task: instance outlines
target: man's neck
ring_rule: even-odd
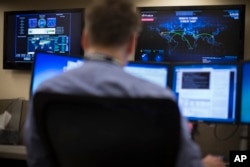
[[[85,54],[96,54],[96,53],[105,55],[113,59],[121,65],[123,66],[128,62],[127,57],[122,49],[120,49],[114,48],[114,49],[98,47],[92,47],[85,50]]]

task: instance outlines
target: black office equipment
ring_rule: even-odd
[[[83,52],[80,45],[83,24],[83,9],[59,9],[57,10],[49,10],[15,11],[8,11],[4,12],[4,20],[3,63],[3,69],[13,69],[30,70],[31,68],[34,57],[35,50],[40,50],[47,51],[53,53],[58,53],[72,55],[79,55]]]
[[[174,166],[178,152],[180,135],[180,116],[177,104],[173,101],[168,99],[142,98],[101,97],[77,96],[41,92],[34,95],[34,110],[36,126],[38,127],[38,132],[53,165],[57,167],[66,166],[76,167],[81,166],[96,167],[107,166],[111,167],[146,166]]]
[[[1,122],[0,135],[0,144],[17,145],[20,141],[20,132],[22,127],[21,126],[21,119],[23,103],[22,99],[0,99],[0,118]],[[5,122],[8,120],[8,123]],[[4,126],[5,123],[7,125]]]
[[[139,38],[135,58],[136,61],[175,62],[201,62],[205,63],[216,62],[230,62],[240,60],[242,60],[244,55],[244,40],[245,18],[245,5],[214,5],[212,6],[180,6],[158,7],[142,7],[137,9],[141,12],[141,19],[143,23],[143,28]]]

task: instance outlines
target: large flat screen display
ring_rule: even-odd
[[[244,52],[245,5],[231,5],[229,6],[192,6],[170,7],[145,7],[139,8],[141,15],[141,19],[143,23],[143,29],[140,35],[136,51],[135,60],[140,61],[149,61],[162,62],[166,61],[173,62],[200,62],[204,63],[219,62],[234,62],[243,58]]]
[[[78,55],[82,54],[82,50],[80,44],[80,42],[83,24],[83,9],[63,9],[59,10],[51,10],[29,11],[10,11],[4,12],[4,40],[3,59],[4,57],[3,66],[4,69],[21,69],[30,70],[34,59],[34,54],[36,50],[41,50],[53,53],[59,54],[74,55]]]
[[[172,88],[175,93],[183,115],[191,121],[218,122],[231,123],[236,121],[237,103],[238,77],[238,63],[233,64],[229,64],[189,64],[175,65],[173,68],[173,75]]]
[[[46,80],[54,77],[64,72],[75,68],[81,66],[84,62],[83,58],[77,56],[67,55],[37,51],[35,54],[32,73],[30,88],[30,92],[31,96],[32,96],[39,85]],[[149,81],[162,87],[167,87],[168,77],[168,68],[169,68],[167,64],[145,63],[129,62],[124,68],[125,71],[136,77]]]
[[[250,61],[245,61],[242,65],[242,69],[241,92],[241,110],[240,122],[244,124],[250,124],[250,72]]]

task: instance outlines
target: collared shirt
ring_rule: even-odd
[[[142,97],[158,97],[175,99],[171,89],[159,87],[159,86],[139,78],[137,78],[124,71],[123,67],[122,67],[110,60],[105,60],[95,59],[93,60],[86,60],[84,64],[80,67],[65,73],[61,75],[46,81],[40,85],[37,91],[57,92],[57,93],[86,95],[103,96],[111,96]],[[30,106],[25,126],[25,141],[27,148],[27,163],[32,167],[49,166],[46,153],[43,149],[34,122],[34,117],[32,109],[32,100]],[[176,167],[201,167],[201,154],[198,146],[191,140],[187,124],[184,118],[182,118],[182,127],[181,144]]]

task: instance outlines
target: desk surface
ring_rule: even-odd
[[[16,159],[25,160],[26,160],[26,147],[22,145],[0,145],[0,158]]]

